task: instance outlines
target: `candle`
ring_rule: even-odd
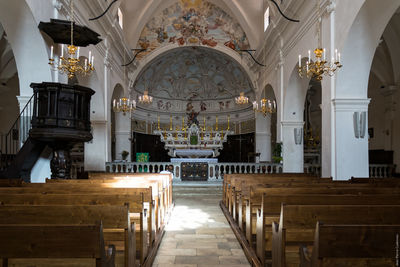
[[[323,61],[326,61],[326,50],[324,47],[323,52]]]
[[[172,115],[170,115],[170,131],[172,131]]]
[[[88,55],[89,62],[89,66],[91,63],[91,51],[89,51],[89,57]]]
[[[299,59],[298,64],[299,68],[301,68],[301,55],[299,55]]]
[[[64,54],[64,44],[62,44],[61,49],[61,58],[63,58]]]
[[[85,58],[85,60],[84,67],[86,71],[87,69],[87,61],[88,63],[87,58]]]
[[[229,114],[227,119],[228,125],[227,130],[231,129],[230,128],[230,124],[229,126],[230,121],[230,117]]]
[[[308,50],[308,61],[311,62],[311,52],[312,51]]]
[[[94,66],[94,56],[92,56],[92,66]]]
[[[342,54],[338,53],[338,62],[342,61],[341,60],[341,55]]]
[[[338,57],[338,51],[339,50],[335,49],[335,61],[337,61]]]
[[[79,46],[77,50],[77,54],[76,58],[79,59],[80,49],[80,48]]]
[[[218,129],[218,116],[216,116],[216,132]]]
[[[50,59],[53,60],[54,52],[54,48],[52,45],[51,48]]]
[[[306,65],[306,70],[308,73],[309,69],[309,62],[307,60]]]

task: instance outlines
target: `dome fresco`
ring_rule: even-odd
[[[159,56],[149,63],[142,71],[137,78],[134,85],[134,90],[141,94],[147,89],[149,94],[157,98],[165,99],[189,101],[208,100],[222,100],[231,99],[236,96],[241,92],[245,92],[245,94],[251,94],[252,90],[252,86],[247,74],[238,63],[226,55],[213,49],[202,47],[184,47],[171,50]]]
[[[244,31],[238,22],[223,10],[210,2],[199,0],[179,0],[178,2],[167,8],[155,14],[147,23],[143,29],[139,38],[137,46],[147,50],[137,56],[139,60],[152,51],[162,46],[169,44],[177,44],[181,46],[202,45],[213,47],[219,45],[223,45],[234,50],[249,49],[249,43]]]

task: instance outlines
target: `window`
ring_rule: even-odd
[[[117,13],[118,18],[118,22],[122,30],[123,26],[123,16],[122,12],[120,8],[118,8],[118,15]]]
[[[269,7],[267,7],[266,11],[265,9],[264,18],[264,32],[266,31],[269,25],[270,21],[270,16]]]

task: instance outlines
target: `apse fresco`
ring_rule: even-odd
[[[173,99],[176,100],[193,101],[208,100],[219,101],[219,110],[231,109],[232,104],[230,99],[242,92],[249,94],[252,90],[251,82],[246,74],[238,63],[222,53],[209,48],[196,46],[192,47],[184,47],[171,50],[157,57],[146,66],[139,75],[134,85],[134,89],[141,94],[146,90],[152,95],[162,100],[157,102],[157,108],[161,110],[170,110],[172,104],[169,100]],[[207,104],[204,102],[199,104],[199,108],[204,112],[207,108]]]
[[[248,40],[245,33],[237,21],[235,20],[220,8],[206,1],[198,0],[180,0],[180,1],[159,13],[155,16],[145,25],[138,42],[138,47],[148,50],[138,55],[139,59],[159,47],[171,43],[182,45],[205,45],[211,47],[218,45],[224,45],[234,50],[245,49],[249,48]]]

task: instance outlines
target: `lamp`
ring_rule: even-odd
[[[75,46],[73,37],[74,35],[74,18],[73,11],[74,13],[73,4],[73,0],[71,0],[70,3],[71,12],[70,16],[71,22],[71,37],[70,41],[71,41],[70,45],[67,45],[67,55],[64,56],[64,44],[61,45],[61,54],[57,63],[55,60],[54,55],[54,48],[52,45],[51,48],[49,63],[53,70],[57,70],[61,73],[67,73],[69,79],[72,79],[76,74],[87,75],[91,74],[91,72],[95,70],[94,65],[94,57],[89,50],[89,55],[87,59],[86,58],[83,65],[79,58],[80,47]]]
[[[244,96],[244,92],[241,92],[239,96],[234,98],[236,99],[235,100],[236,104],[241,105],[248,104],[248,99],[249,101],[248,97]]]
[[[271,114],[276,112],[276,101],[274,100],[268,99],[264,96],[260,101],[260,104],[256,101],[253,102],[253,109],[255,112],[259,112],[263,114],[265,116],[269,113]]]
[[[359,138],[363,139],[364,138],[366,133],[366,128],[367,114],[364,110],[363,112],[354,112],[353,115],[353,120],[354,132],[355,136],[357,139]]]
[[[137,101],[128,99],[129,98],[121,97],[118,102],[115,98],[113,101],[113,111],[116,112],[123,112],[123,116],[124,115],[128,112],[131,112],[135,110],[136,108],[136,102]]]
[[[303,129],[301,128],[294,128],[294,140],[296,145],[300,145],[302,144],[303,134]]]
[[[308,58],[305,65],[302,65],[302,57],[303,56],[299,55],[298,71],[300,77],[314,78],[319,81],[323,79],[322,75],[333,76],[337,70],[341,68],[342,66],[340,62],[340,54],[336,48],[335,51],[335,56],[331,58],[331,62],[326,61],[326,49],[322,48],[321,35],[321,29],[320,0],[317,1],[318,15],[319,19],[317,32],[318,36],[318,47],[314,51],[315,57],[313,60],[311,57],[311,50],[308,51]]]
[[[153,100],[153,97],[148,95],[148,90],[146,90],[145,89],[144,94],[145,95],[141,96],[138,97],[140,105],[141,104],[151,104]]]

